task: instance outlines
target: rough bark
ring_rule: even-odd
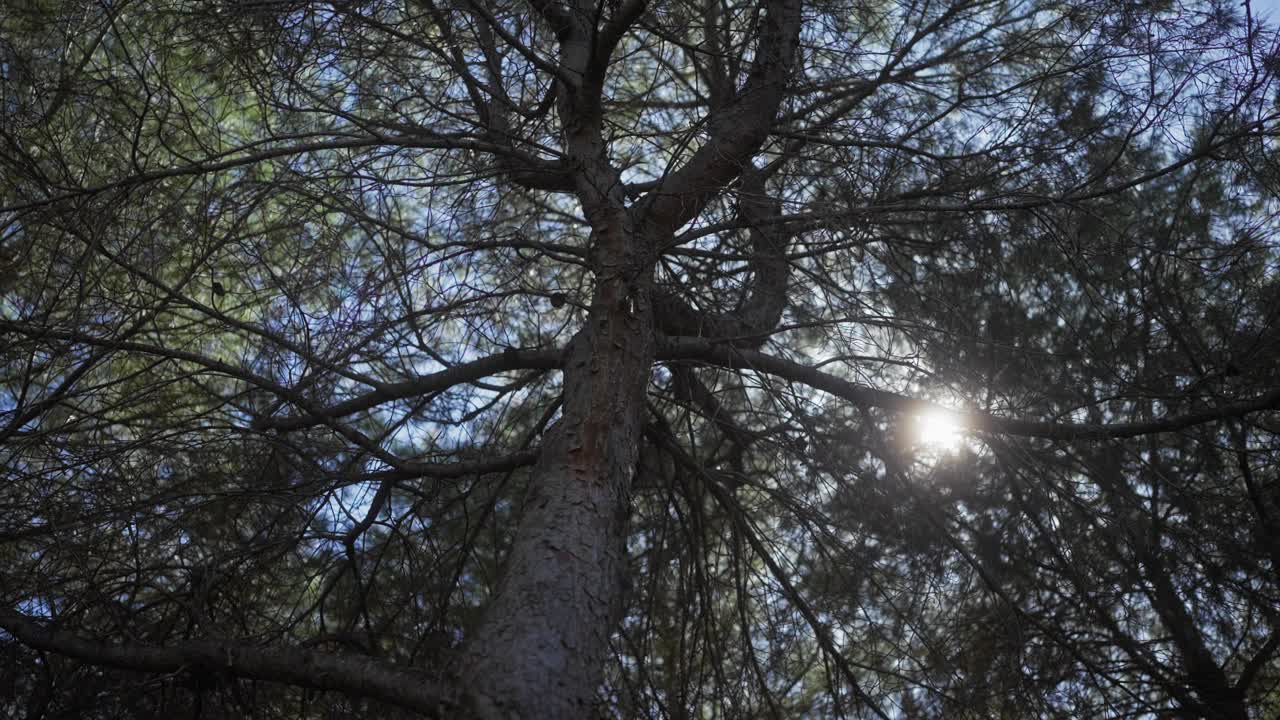
[[[587,5],[570,9],[555,3],[534,4],[556,31],[560,46],[560,78],[555,92],[567,164],[574,169],[574,189],[592,229],[590,260],[596,284],[586,324],[570,342],[563,360],[563,400],[561,420],[547,433],[500,585],[487,607],[483,621],[468,640],[460,667],[486,718],[586,717],[595,704],[610,636],[620,617],[630,485],[638,458],[647,383],[656,352],[651,291],[657,244],[653,236],[629,209],[620,173],[611,163],[602,128],[601,93],[608,48],[597,49],[595,15]]]
[[[534,4],[558,34],[561,69],[556,95],[567,164],[574,169],[575,191],[592,230],[590,259],[596,285],[587,323],[570,344],[563,364],[564,400],[562,419],[547,434],[500,587],[490,602],[483,621],[468,640],[461,667],[487,718],[585,717],[595,703],[611,633],[620,617],[630,485],[639,454],[646,387],[656,352],[652,272],[663,240],[702,209],[708,198],[738,177],[768,135],[782,98],[798,40],[800,17],[798,0],[774,0],[767,5],[756,61],[741,94],[711,120],[712,140],[647,199],[630,208],[620,172],[611,164],[604,133],[601,97],[607,56],[628,21],[643,12],[643,3],[631,3],[617,15],[601,43],[590,4],[570,8],[554,3]]]
[[[461,673],[481,701],[481,714],[489,718],[586,717],[595,703],[609,638],[619,618],[626,557],[625,541],[631,479],[638,459],[646,387],[656,350],[645,273],[648,263],[635,257],[643,244],[626,221],[617,226],[605,222],[598,230],[602,258],[617,258],[626,266],[600,278],[589,321],[569,345],[564,366],[564,402],[562,418],[547,434],[501,584],[475,634],[469,639]]]

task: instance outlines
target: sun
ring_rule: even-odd
[[[916,417],[916,432],[917,440],[920,444],[941,450],[953,451],[959,448],[962,438],[962,427],[959,414],[942,409],[932,409]]]

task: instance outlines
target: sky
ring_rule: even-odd
[[[1256,17],[1268,18],[1273,25],[1280,22],[1280,0],[1252,0],[1251,4],[1252,10]]]

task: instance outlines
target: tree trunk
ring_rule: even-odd
[[[562,418],[548,431],[500,586],[474,635],[468,639],[461,667],[462,677],[479,703],[482,718],[570,718],[590,716],[601,683],[609,638],[621,615],[623,578],[627,564],[625,544],[630,485],[637,461],[645,406],[645,394],[655,350],[649,292],[652,270],[648,243],[635,233],[625,210],[618,209],[597,224],[593,239],[597,284],[587,324],[570,343],[563,365],[564,395]]]
[[[573,718],[590,716],[602,678],[609,637],[621,616],[630,485],[638,459],[647,385],[655,355],[653,276],[658,248],[744,170],[767,135],[782,98],[798,40],[801,17],[799,0],[771,0],[764,18],[755,62],[740,93],[709,122],[711,139],[642,201],[629,206],[620,172],[610,161],[603,120],[603,71],[625,23],[601,34],[593,11],[565,13],[554,3],[538,5],[558,31],[561,67],[568,71],[559,81],[556,103],[563,130],[565,164],[573,170],[574,190],[593,231],[589,256],[596,284],[587,323],[569,345],[563,365],[563,417],[547,434],[501,583],[464,652],[460,670],[484,718]],[[784,280],[762,304],[785,297],[785,275],[773,264],[763,268]],[[776,241],[766,248],[781,257]]]

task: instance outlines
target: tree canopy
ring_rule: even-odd
[[[1280,711],[1280,242],[1277,221],[1280,37],[1248,0],[209,0],[22,0],[0,9],[0,715],[26,718],[156,716],[562,718],[1270,718]]]

